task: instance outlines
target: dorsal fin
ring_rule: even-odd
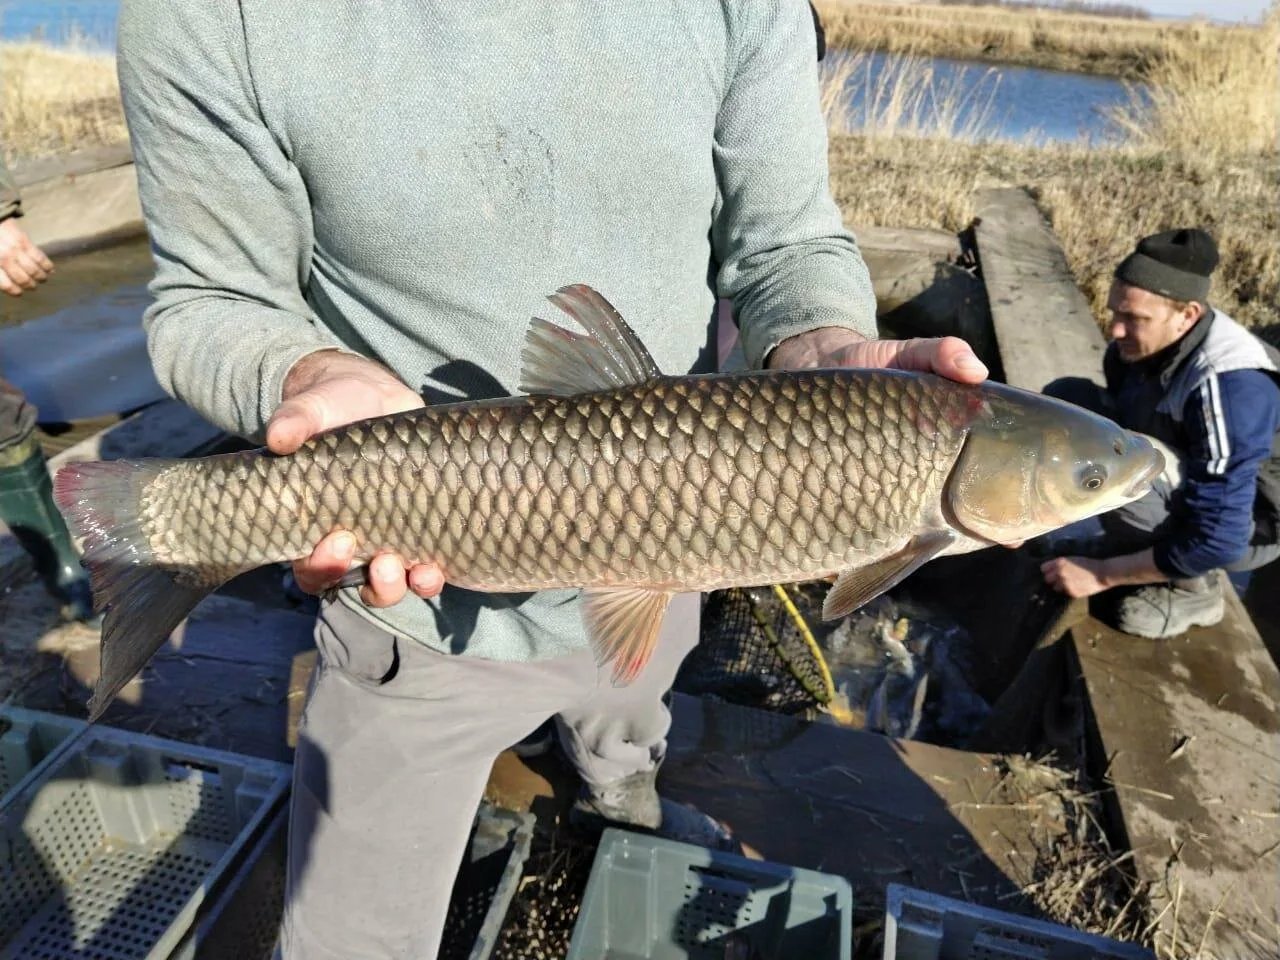
[[[614,308],[601,294],[584,283],[561,288],[547,298],[580,324],[587,333],[579,334],[537,316],[531,320],[522,354],[522,372],[519,388],[523,393],[568,395],[616,388],[646,382],[661,375],[648,351]]]

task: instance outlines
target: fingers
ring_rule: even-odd
[[[976,355],[968,343],[956,336],[928,339],[916,339],[898,342],[899,349],[892,365],[900,369],[934,373],[962,383],[981,383],[989,374],[988,369]]]
[[[31,279],[33,288],[36,284],[46,281],[52,269],[52,265],[39,249],[33,246],[27,246],[16,253],[15,258],[16,262]]]
[[[335,585],[354,561],[357,546],[355,536],[348,531],[336,531],[320,541],[310,556],[293,564],[294,576],[299,589],[311,594],[319,594]]]
[[[274,453],[284,455],[293,453],[309,438],[324,429],[325,425],[322,411],[311,394],[303,393],[292,399],[285,401],[276,409],[267,425],[266,438],[268,448]]]
[[[417,564],[407,571],[402,560],[395,552],[384,551],[377,554],[370,560],[366,573],[368,581],[359,591],[362,601],[371,607],[386,607],[399,603],[410,589],[418,596],[428,598],[436,596],[442,591],[445,582],[442,570],[434,564]],[[357,545],[355,536],[347,531],[336,531],[320,541],[310,556],[293,564],[294,575],[299,589],[316,596],[337,585],[350,568],[356,557]]]
[[[21,295],[23,291],[21,287],[11,279],[3,269],[0,269],[0,290],[9,295],[16,297]]]
[[[27,290],[36,289],[36,282],[24,267],[19,257],[15,254],[6,259],[4,263],[3,272],[8,275],[9,279],[20,288]]]
[[[407,591],[407,581],[406,570],[403,563],[396,554],[388,552],[383,552],[374,556],[369,562],[368,583],[360,589],[359,594],[365,604],[372,607],[385,607],[393,605],[403,599]]]

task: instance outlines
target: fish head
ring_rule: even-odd
[[[1145,436],[1123,429],[1109,419],[1064,401],[996,384],[984,384],[980,389],[985,399],[973,422],[947,483],[945,501],[950,520],[965,533],[995,543],[1013,544],[1127,504],[1143,496],[1164,468],[1164,457]]]

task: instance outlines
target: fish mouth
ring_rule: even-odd
[[[1135,499],[1145,495],[1151,488],[1152,483],[1163,471],[1165,467],[1165,460],[1163,454],[1153,446],[1150,449],[1150,462],[1144,470],[1136,476],[1125,492],[1126,496]]]

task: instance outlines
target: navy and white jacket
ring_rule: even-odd
[[[1136,364],[1122,364],[1113,344],[1105,358],[1106,380],[1122,426],[1158,437],[1183,456],[1183,484],[1173,504],[1173,520],[1167,536],[1154,546],[1154,560],[1160,570],[1172,578],[1194,577],[1238,562],[1254,547],[1280,542],[1280,353],[1258,339],[1221,311],[1210,311],[1180,340],[1152,358]]]

